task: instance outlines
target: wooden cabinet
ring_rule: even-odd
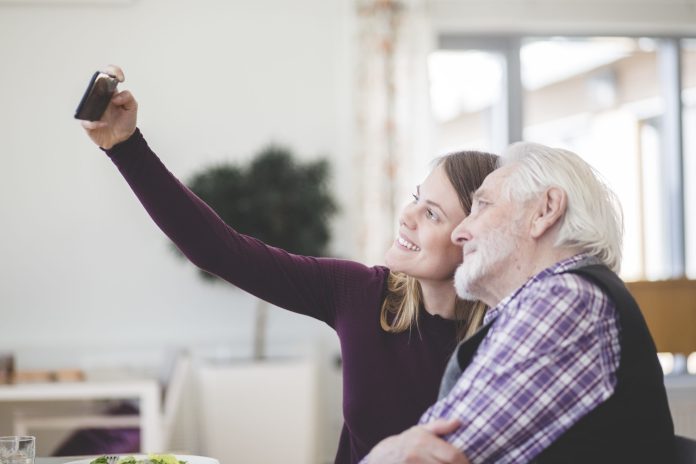
[[[627,286],[639,304],[657,346],[658,351],[689,354],[696,351],[696,280],[681,279],[677,280],[628,282]]]

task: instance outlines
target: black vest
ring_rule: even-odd
[[[601,288],[615,304],[618,315],[621,351],[615,392],[610,398],[580,420],[538,456],[535,462],[542,464],[550,463],[577,464],[624,463],[652,463],[667,464],[675,462],[673,425],[665,391],[662,371],[656,356],[656,348],[643,317],[635,301],[617,275],[603,265],[591,265],[567,271],[577,274]],[[457,360],[462,370],[466,368],[491,327],[488,323],[457,348]]]

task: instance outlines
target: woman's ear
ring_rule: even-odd
[[[565,191],[558,187],[553,186],[548,188],[541,193],[537,201],[537,208],[534,215],[531,226],[531,236],[536,239],[541,237],[550,229],[560,222],[566,211],[567,205],[567,196]]]

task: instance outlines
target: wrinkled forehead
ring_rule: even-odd
[[[476,197],[481,196],[483,194],[497,194],[495,195],[503,194],[508,180],[516,168],[516,164],[508,164],[496,169],[485,178],[480,188],[475,193]]]

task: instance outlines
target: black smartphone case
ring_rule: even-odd
[[[74,117],[81,120],[94,121],[100,120],[116,90],[118,82],[116,78],[108,74],[99,72],[95,72],[78,106]]]

